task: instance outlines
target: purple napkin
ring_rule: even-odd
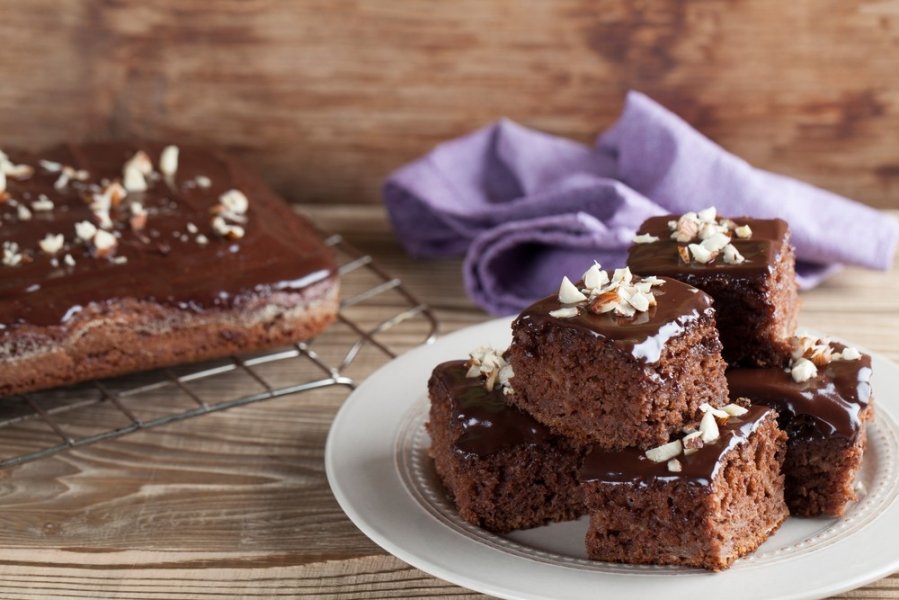
[[[716,207],[720,214],[783,218],[789,222],[798,259],[797,270],[801,287],[812,287],[844,263],[885,270],[890,267],[899,235],[897,221],[876,210],[799,181],[756,169],[699,134],[681,119],[640,93],[630,92],[621,119],[600,137],[596,149],[526,128],[506,120],[437,146],[432,152],[392,173],[384,188],[385,203],[398,236],[410,254],[428,257],[465,254],[463,276],[470,298],[493,314],[510,314],[556,289],[562,276],[578,277],[595,258],[606,268],[623,266],[636,227],[650,216]]]

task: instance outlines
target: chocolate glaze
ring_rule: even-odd
[[[752,231],[750,239],[743,240],[733,236],[731,242],[747,261],[739,264],[727,264],[719,259],[710,264],[684,263],[679,256],[676,246],[684,245],[671,239],[667,222],[678,219],[680,215],[668,215],[647,219],[638,230],[638,234],[650,234],[661,238],[658,242],[632,245],[629,251],[628,265],[634,273],[664,275],[686,280],[691,276],[701,277],[721,270],[732,277],[754,278],[763,277],[773,272],[787,239],[788,227],[786,222],[780,219],[767,220],[739,217],[732,219],[739,225],[749,225]]]
[[[683,332],[687,325],[703,316],[713,314],[711,297],[698,289],[664,276],[664,284],[652,288],[658,303],[645,312],[639,312],[633,317],[621,317],[610,313],[596,314],[583,307],[577,316],[569,318],[555,318],[548,313],[564,306],[559,300],[557,295],[548,296],[525,309],[518,318],[513,330],[523,326],[536,330],[550,322],[555,327],[565,327],[581,330],[599,338],[608,340],[637,359],[649,363],[657,362],[666,343]],[[640,277],[635,277],[634,282],[639,281]]]
[[[656,463],[646,458],[643,451],[633,448],[617,451],[594,447],[587,454],[579,475],[580,481],[645,486],[655,482],[666,482],[682,481],[692,485],[710,486],[717,474],[723,459],[733,448],[745,442],[774,411],[767,406],[749,406],[749,412],[741,417],[731,417],[725,425],[720,426],[720,438],[690,455],[681,454],[677,457],[683,467],[681,472],[668,471],[667,462]]]
[[[549,431],[527,414],[506,404],[502,392],[498,387],[491,391],[486,391],[483,378],[466,378],[467,368],[464,361],[452,361],[437,365],[432,376],[440,381],[452,400],[452,415],[462,429],[455,443],[455,451],[465,455],[483,457],[517,446],[544,443],[553,436]]]
[[[9,152],[10,160],[35,167],[34,175],[23,181],[8,176],[7,189],[10,198],[27,207],[43,193],[55,203],[53,212],[34,212],[31,220],[20,221],[10,201],[0,204],[0,234],[3,240],[17,242],[24,251],[33,250],[33,262],[18,267],[0,266],[0,327],[8,332],[20,325],[52,326],[63,323],[91,303],[103,303],[125,298],[152,301],[195,312],[237,306],[248,296],[283,291],[299,291],[336,273],[332,252],[324,246],[311,225],[296,215],[259,179],[219,153],[181,145],[178,171],[171,182],[163,177],[148,181],[149,189],[143,193],[131,193],[110,215],[120,236],[115,255],[127,257],[127,264],[115,264],[109,260],[91,257],[86,246],[77,241],[73,224],[85,220],[96,223],[85,199],[105,180],[121,179],[123,165],[139,149],[148,153],[157,169],[162,144],[92,143],[84,145],[65,145],[37,154]],[[237,188],[249,198],[245,237],[230,242],[212,232],[210,210],[223,192]],[[53,188],[59,174],[49,172],[37,164],[42,158],[89,171],[89,181],[74,181],[61,191]],[[38,249],[38,242],[48,233],[65,235],[66,246],[57,256],[58,266]],[[130,202],[139,201],[149,213],[145,230],[135,234],[127,223]],[[199,245],[185,227],[192,222],[210,243]],[[208,177],[212,185],[205,189],[194,184],[197,176]],[[70,268],[61,263],[66,252],[77,262]]]
[[[727,377],[731,397],[748,397],[752,402],[771,406],[778,410],[782,427],[790,433],[791,437],[820,438],[838,437],[854,441],[860,430],[862,418],[861,414],[871,400],[871,357],[863,354],[860,359],[848,361],[844,360],[834,361],[818,371],[818,376],[801,383],[794,382],[790,374],[779,368],[754,369],[736,368],[728,370]],[[840,352],[845,347],[841,344],[832,343],[834,350]]]

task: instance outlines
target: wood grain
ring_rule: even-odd
[[[893,137],[899,125],[899,0],[703,0],[599,0],[456,0],[452,2],[411,2],[407,0],[218,0],[84,0],[1,0],[0,121],[4,145],[43,146],[60,140],[136,136],[221,143],[247,158],[285,195],[296,202],[377,203],[381,181],[390,171],[442,141],[506,115],[534,127],[588,142],[618,116],[625,91],[635,87],[659,99],[721,144],[759,166],[796,176],[879,207],[899,207],[899,162]]]
[[[328,427],[347,391],[332,388],[234,409],[65,453],[0,472],[0,598],[333,598],[479,598],[483,597],[429,576],[386,554],[358,531],[344,515],[328,489],[322,458]],[[471,305],[462,291],[459,260],[421,261],[406,257],[394,239],[379,207],[341,206],[308,206],[321,226],[342,234],[360,248],[377,256],[380,264],[398,276],[439,314],[444,332],[483,321],[487,317]],[[850,338],[899,361],[899,278],[896,271],[886,274],[850,269],[803,297],[802,324]],[[0,452],[8,454],[55,440],[54,433],[36,423],[2,430]],[[125,422],[101,405],[67,415],[63,423],[68,434],[81,435]],[[190,386],[206,400],[260,389],[246,373],[236,372]],[[167,390],[138,402],[125,400],[141,418],[150,418],[185,405],[187,398]],[[328,361],[339,360],[354,337],[338,325],[313,343],[313,348]],[[256,369],[276,385],[315,375],[308,364],[278,363]],[[899,598],[898,575],[839,597],[848,599]],[[427,331],[423,324],[395,330],[381,340],[398,349],[414,346]],[[361,354],[351,373],[360,380],[384,362],[384,357],[370,349]],[[400,303],[388,296],[364,309],[371,323],[395,310]],[[71,392],[49,392],[39,399],[49,407],[64,401]],[[348,292],[364,287],[367,283],[346,278]]]

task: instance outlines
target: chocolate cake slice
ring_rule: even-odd
[[[752,552],[779,527],[787,516],[781,470],[785,452],[786,435],[778,429],[775,411],[767,407],[728,405],[725,411],[708,408],[700,428],[663,446],[644,452],[633,448],[616,451],[594,448],[587,455],[580,473],[590,520],[586,541],[588,555],[595,560],[626,563],[694,566],[716,571],[727,568],[738,558]],[[719,425],[716,418],[727,421]]]
[[[795,334],[799,304],[795,273],[795,259],[786,222],[780,219],[722,218],[711,208],[700,212],[650,218],[640,227],[629,252],[628,265],[635,274],[656,275],[672,277],[703,290],[714,298],[717,322],[725,359],[732,365],[759,366],[782,366],[782,358],[788,351],[788,339]]]
[[[583,444],[591,443],[610,448],[639,447],[646,448],[666,442],[671,434],[696,417],[699,404],[721,405],[727,402],[727,389],[712,301],[707,294],[671,278],[633,277],[627,269],[618,269],[611,277],[594,264],[577,286],[564,278],[559,295],[550,296],[525,309],[513,323],[513,342],[510,349],[510,361],[514,369],[514,393],[508,400],[554,431]]]
[[[338,284],[335,259],[310,222],[299,216],[240,163],[220,153],[192,146],[113,142],[62,146],[37,153],[18,152],[0,153],[0,220],[4,237],[0,270],[0,396],[134,371],[223,356],[294,342],[316,335],[335,318],[338,305]]]
[[[871,357],[841,344],[801,336],[794,341],[796,348],[789,369],[730,369],[727,374],[732,396],[748,397],[752,402],[768,405],[778,410],[780,426],[789,436],[787,456],[784,467],[786,500],[792,514],[797,516],[842,515],[848,503],[856,499],[854,481],[860,467],[866,443],[866,426],[874,417],[874,399],[870,383],[871,373]]]
[[[523,412],[506,404],[507,385],[496,380],[500,367],[493,369],[489,364],[479,372],[478,365],[472,369],[471,361],[452,361],[436,366],[428,383],[431,403],[428,427],[432,442],[430,450],[437,472],[454,501],[462,518],[471,523],[496,532],[535,527],[549,522],[575,519],[584,513],[583,498],[578,484],[577,471],[584,452],[562,437],[556,436]],[[499,366],[501,356],[488,352],[487,361]]]

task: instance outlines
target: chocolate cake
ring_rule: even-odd
[[[301,340],[317,334],[336,317],[338,288],[335,259],[310,223],[295,213],[253,174],[227,156],[195,147],[140,143],[95,143],[62,146],[35,154],[23,152],[0,153],[0,221],[4,238],[0,283],[0,396],[166,365],[223,356]]]
[[[781,428],[789,434],[788,449],[784,467],[786,500],[792,514],[800,516],[841,515],[850,501],[855,500],[854,479],[860,467],[866,442],[866,424],[875,417],[871,384],[871,358],[841,344],[804,337],[795,340],[796,349],[789,369],[730,369],[727,374],[731,392],[735,396],[746,396],[754,402],[774,407],[778,410]]]
[[[727,402],[727,389],[712,301],[707,294],[671,278],[633,277],[627,269],[618,269],[611,278],[594,264],[577,287],[565,278],[558,296],[550,296],[525,309],[514,322],[510,360],[515,372],[511,402],[557,433],[569,437],[579,444],[594,443],[606,448],[651,447],[667,441],[671,434],[696,417],[699,404],[719,405]]]
[[[574,519],[584,513],[583,498],[578,485],[577,472],[583,452],[561,437],[553,435],[543,426],[521,411],[506,404],[504,399],[509,387],[501,382],[491,383],[499,369],[478,371],[477,364],[469,377],[472,362],[454,361],[441,364],[434,369],[429,384],[431,404],[428,428],[432,441],[430,451],[438,473],[464,520],[496,532],[539,526],[548,522]]]
[[[725,359],[732,365],[759,366],[781,366],[782,357],[788,353],[788,339],[795,334],[799,305],[795,273],[794,253],[789,241],[789,232],[786,222],[780,219],[720,218],[712,208],[700,212],[650,218],[640,227],[629,252],[628,265],[634,273],[672,277],[703,290],[714,298],[717,322]]]
[[[753,551],[779,527],[788,514],[783,495],[783,476],[779,473],[785,452],[786,435],[777,428],[775,411],[767,407],[751,406],[747,410],[730,404],[726,412],[707,408],[702,425],[698,430],[645,453],[635,449],[615,451],[595,448],[587,454],[580,473],[590,520],[586,541],[588,554],[594,560],[642,564],[683,565],[715,570],[727,568],[734,560]],[[716,418],[727,419],[725,424],[717,425]]]

